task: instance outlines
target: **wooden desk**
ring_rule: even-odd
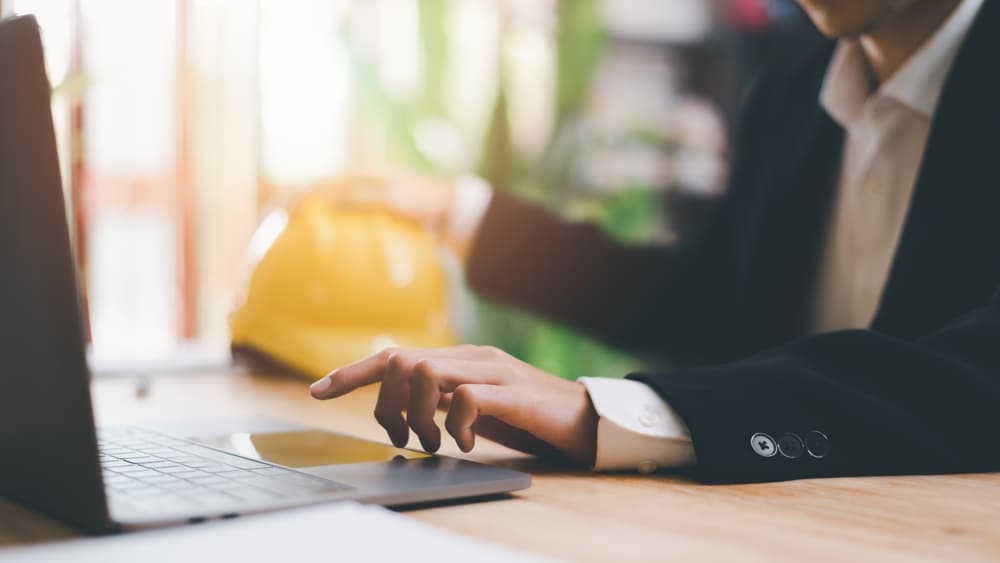
[[[667,560],[927,560],[1000,560],[1000,474],[949,476],[838,479],[735,486],[704,486],[666,475],[601,475],[540,462],[482,440],[473,455],[465,456],[447,439],[442,452],[532,472],[535,482],[530,489],[496,501],[405,511],[406,516],[480,539],[569,560],[616,561]],[[376,393],[373,388],[332,402],[321,403],[308,398],[306,382],[295,379],[237,372],[152,378],[143,397],[137,396],[135,379],[100,380],[92,386],[100,423],[150,422],[207,416],[253,414],[276,417],[386,442],[384,434],[371,417]],[[0,499],[0,547],[76,536],[75,531]]]

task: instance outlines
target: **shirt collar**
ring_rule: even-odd
[[[928,118],[934,113],[950,68],[984,1],[980,0],[963,0],[945,22],[904,64],[879,90],[882,94],[893,98]],[[855,40],[841,40],[827,70],[820,96],[821,103],[832,118],[845,128],[861,116],[866,101],[875,93],[875,82],[860,44]]]

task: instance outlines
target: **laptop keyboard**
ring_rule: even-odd
[[[313,476],[229,454],[155,432],[132,428],[115,428],[98,430],[99,453],[109,505],[114,515],[116,509],[137,510],[159,514],[165,512],[188,512],[196,514],[206,510],[237,509],[241,506],[263,502],[278,502],[325,493],[347,490],[351,487]]]

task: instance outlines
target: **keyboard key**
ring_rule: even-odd
[[[151,463],[146,463],[140,464],[144,467],[161,471],[166,468],[174,468],[181,467],[180,465],[167,461],[159,461]]]
[[[181,465],[174,464],[170,467],[157,467],[156,470],[162,473],[167,474],[176,474],[188,472],[193,471],[189,468]]]
[[[253,473],[249,471],[243,470],[230,469],[230,470],[223,472],[216,473],[217,476],[222,477],[228,479],[235,479],[233,480],[244,478],[254,477]]]
[[[127,467],[134,465],[125,461],[115,460],[113,461],[108,461],[101,464],[104,469],[113,469]]]
[[[149,471],[141,466],[132,464],[128,464],[127,466],[111,468],[109,470],[115,473],[125,474],[146,472]]]
[[[245,483],[237,480],[231,480],[223,479],[222,481],[215,483],[210,483],[205,486],[213,490],[224,491],[249,488]]]
[[[176,478],[168,475],[162,474],[156,474],[158,475],[147,477],[143,477],[141,480],[146,483],[159,485],[159,484],[172,482],[183,481]]]
[[[142,468],[141,467],[142,471],[132,471],[125,474],[132,478],[143,480],[151,478],[156,478],[164,475],[154,470]]]
[[[217,466],[218,465],[208,461],[195,459],[191,461],[186,462],[183,464],[189,467],[201,469]]]
[[[161,459],[153,457],[146,456],[145,454],[141,454],[137,455],[133,454],[134,455],[120,456],[119,460],[120,459],[136,464],[143,464],[157,462],[162,461]]]
[[[228,482],[225,478],[209,475],[211,476],[197,477],[191,478],[189,482],[195,483],[199,485],[209,485]]]
[[[136,451],[139,452],[156,457],[159,457],[165,455],[169,455],[172,453],[172,449],[158,445],[152,445],[148,447],[142,447],[136,448]]]
[[[161,483],[158,486],[162,488],[168,489],[173,491],[191,489],[195,487],[191,482],[183,480],[178,479],[173,481]]]
[[[220,473],[233,471],[235,467],[231,466],[218,464],[212,464],[200,467],[199,468],[200,470],[205,472],[212,473]]]

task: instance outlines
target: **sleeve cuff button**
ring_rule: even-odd
[[[780,453],[785,457],[789,459],[797,459],[801,457],[805,451],[805,444],[800,436],[794,433],[786,433],[781,435],[778,441],[778,448]]]
[[[750,442],[751,447],[756,454],[762,457],[767,458],[773,457],[778,453],[774,439],[769,435],[765,433],[756,433],[751,437]]]
[[[646,411],[642,413],[638,416],[638,420],[641,425],[645,427],[652,427],[656,425],[659,421],[659,416],[655,413]]]
[[[643,474],[651,474],[657,471],[658,467],[656,463],[650,460],[644,460],[639,463],[637,467],[638,471]]]
[[[810,456],[816,459],[822,459],[827,456],[831,448],[829,438],[822,432],[814,430],[807,433],[805,440],[806,450]]]

